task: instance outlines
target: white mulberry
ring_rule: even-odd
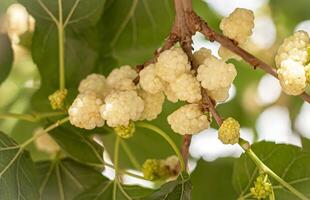
[[[168,116],[168,122],[173,130],[173,131],[182,135],[189,134],[196,134],[202,131],[203,130],[208,128],[210,123],[207,116],[202,112],[198,104],[188,104],[181,107]]]
[[[242,44],[246,42],[248,38],[252,33],[252,30],[254,26],[254,13],[250,10],[242,8],[237,8],[227,17],[222,19],[221,23],[220,24],[220,28],[223,32],[224,35],[236,41],[240,44]]]
[[[198,51],[194,52],[193,57],[194,55],[195,62],[199,65],[203,64],[203,63],[205,59],[213,56],[211,50],[210,50],[206,48],[200,48]]]
[[[188,73],[185,73],[180,76],[173,82],[170,85],[170,86],[172,90],[176,95],[177,98],[183,101],[186,101],[190,103],[193,103],[198,101],[201,100],[201,92],[200,85],[197,79],[192,74]]]
[[[34,142],[35,145],[38,150],[45,152],[49,154],[53,154],[59,151],[60,149],[59,145],[55,142],[51,136],[42,128],[38,128],[40,129],[35,130],[34,135],[36,136],[40,135],[39,138],[38,136]]]
[[[229,92],[230,86],[229,87],[217,88],[219,89],[209,91],[208,89],[208,94],[211,98],[217,102],[223,102],[227,100],[229,96]]]
[[[153,94],[157,93],[162,90],[163,87],[162,82],[158,76],[156,74],[155,64],[150,64],[142,70],[141,70],[139,74],[140,76],[140,81],[139,81],[141,88],[148,92]]]
[[[155,93],[157,94],[152,94],[142,90],[139,90],[139,95],[144,101],[144,109],[142,115],[141,114],[140,120],[146,120],[150,121],[156,118],[162,111],[162,109],[165,98],[164,94],[161,92]]]
[[[100,111],[102,118],[106,120],[108,125],[111,127],[124,126],[128,126],[130,120],[135,121],[136,121],[140,118],[142,113],[144,109],[144,103],[142,99],[138,96],[136,91],[132,90],[128,91],[117,91],[108,95],[105,99],[105,104],[101,106]]]
[[[174,102],[172,103],[176,103],[178,100],[178,98],[174,92],[175,91],[172,91],[171,85],[167,82],[163,82],[164,87],[163,85],[163,87],[164,93],[169,101]]]
[[[89,129],[93,129],[96,127],[102,127],[104,124],[104,119],[101,118],[99,110],[100,107],[103,103],[101,99],[97,97],[95,93],[90,92],[86,94],[79,94],[74,101],[68,110],[70,123],[75,126],[80,128]]]
[[[107,93],[108,91],[106,80],[106,78],[102,75],[93,73],[93,74],[88,75],[87,77],[80,82],[79,87],[78,89],[79,93],[84,94],[88,92],[92,92],[96,94],[98,96],[103,98]]]
[[[230,59],[234,59],[240,61],[241,59],[241,57],[237,55],[233,52],[226,48],[222,46],[221,45],[218,51],[219,56],[224,60],[226,61]]]
[[[293,34],[293,35],[286,38],[279,48],[275,57],[276,66],[280,68],[282,61],[283,61],[287,59],[291,59],[295,61],[302,63],[300,64],[305,64],[308,60],[308,55],[307,48],[310,43],[310,40],[308,34],[304,31],[298,31]]]
[[[216,90],[220,88],[229,87],[230,85],[233,81],[237,74],[237,72],[234,65],[230,63],[228,63],[228,64],[223,61],[213,57],[212,57],[205,59],[204,64],[199,66],[198,71],[197,79],[201,82],[202,87],[208,90]]]
[[[298,95],[302,93],[305,89],[306,85],[306,76],[305,72],[304,67],[302,64],[291,59],[287,59],[287,60],[282,61],[281,66],[278,70],[278,77],[283,91],[289,95]]]
[[[190,72],[190,66],[187,55],[185,54],[181,48],[173,48],[165,51],[160,54],[157,61],[155,65],[156,67],[156,73],[161,79],[170,83],[176,79],[177,77],[186,72]]]
[[[136,89],[136,85],[133,82],[133,81],[137,76],[138,75],[136,71],[129,66],[127,65],[119,68],[115,69],[111,72],[107,78],[107,83],[110,89],[111,88],[113,90],[131,90]]]

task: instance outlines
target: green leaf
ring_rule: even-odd
[[[79,194],[91,188],[101,182],[107,181],[107,179],[99,172],[87,166],[78,163],[70,159],[65,159],[59,160],[58,159],[51,161],[43,161],[37,163],[37,168],[39,175],[40,190],[40,195],[42,200],[56,200],[61,199],[70,200]]]
[[[1,200],[8,200],[19,199],[30,200],[39,199],[39,195],[37,182],[34,164],[29,154],[18,146],[18,144],[4,133],[0,132],[0,194]]]
[[[303,152],[304,151],[306,151],[310,153],[310,139],[303,137],[301,137],[302,143]]]
[[[84,130],[76,128],[70,125],[68,126],[64,125],[55,129],[49,133],[67,154],[73,159],[84,164],[92,165],[103,169],[104,164],[103,157],[103,149],[93,142],[85,135]]]
[[[77,196],[74,200],[87,200],[91,199],[102,200],[113,199],[113,186],[114,182],[110,181],[105,181],[92,188]],[[133,200],[138,200],[142,199],[152,191],[151,189],[143,188],[139,186],[133,185],[122,185],[122,187],[127,194]],[[116,199],[119,200],[127,200],[128,198],[127,199],[118,187],[117,192]]]
[[[4,34],[0,33],[0,52],[1,50],[0,57],[0,84],[6,79],[10,72],[12,67],[13,61],[13,51],[12,49],[11,42],[7,34]]]
[[[101,32],[103,35],[102,43],[104,48],[103,52],[105,56],[107,52],[121,64],[135,64],[144,63],[145,60],[151,58],[156,49],[160,47],[164,40],[168,35],[170,31],[174,16],[173,10],[172,1],[168,0],[145,0],[141,1],[137,0],[129,0],[125,1],[121,0],[109,0],[106,5],[104,14],[100,22]]]
[[[305,6],[309,4],[308,0],[295,0],[293,4],[291,0],[270,0],[269,3],[271,7],[273,17],[276,23],[286,27],[291,32],[292,32],[298,23],[304,20],[308,20],[309,18],[310,9],[309,6]],[[283,28],[285,27],[281,27],[282,29],[281,28],[282,32],[284,29]]]
[[[196,168],[191,175],[191,179],[194,184],[197,187],[193,187],[193,199],[202,199],[206,200],[223,199],[236,199],[237,196],[232,185],[232,178],[234,158],[221,158],[212,162],[207,162],[203,160],[199,160]],[[225,192],[222,191],[225,190]]]
[[[299,148],[293,145],[277,144],[270,142],[260,142],[253,145],[252,149],[264,163],[283,179],[290,184],[299,191],[305,195],[310,198],[310,153],[304,152]],[[258,169],[251,159],[244,154],[235,162],[233,177],[233,184],[235,189],[240,196],[243,196],[249,193],[249,189],[253,186],[253,182],[258,175]],[[271,178],[271,181],[274,188],[276,199],[287,200],[295,200],[299,199],[291,193],[285,189]]]
[[[173,181],[171,181],[165,184],[158,190],[149,196],[144,199],[146,200],[156,200],[160,199],[179,200],[188,200],[192,199],[191,196],[192,186],[189,175],[183,174],[179,176],[177,180]]]
[[[98,42],[99,32],[94,28],[100,17],[104,8],[105,0],[61,0],[63,8],[63,13],[64,23],[67,21],[65,29],[65,46],[64,50],[65,58],[65,70],[66,86],[69,91],[69,97],[68,102],[70,103],[76,94],[77,87],[81,79],[90,73],[96,71],[98,56]],[[32,43],[32,56],[39,69],[41,76],[41,89],[34,95],[32,103],[35,109],[39,111],[48,111],[50,107],[47,97],[59,87],[59,56],[58,33],[58,28],[54,22],[52,17],[48,14],[47,9],[58,21],[58,1],[42,0],[19,0],[36,19],[36,25]]]

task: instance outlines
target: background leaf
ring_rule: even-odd
[[[103,168],[104,163],[103,158],[103,149],[90,140],[84,133],[85,132],[81,129],[76,128],[70,125],[64,125],[48,133],[53,137],[53,138],[70,157],[75,160],[84,164],[94,165],[98,167]]]
[[[92,188],[77,196],[74,200],[87,200],[91,199],[102,200],[113,199],[113,183],[115,182],[109,181],[105,181]],[[139,186],[133,185],[122,185],[123,188],[126,192],[131,198],[133,200],[140,200],[142,199],[152,191],[151,189],[143,188]],[[118,188],[116,198],[118,200],[128,200]]]
[[[101,173],[91,168],[84,165],[78,163],[70,159],[65,159],[59,160],[58,159],[51,161],[43,161],[36,164],[39,175],[40,191],[40,195],[42,200],[56,200],[61,199],[70,200],[79,194],[99,183],[107,180]]]
[[[144,199],[147,200],[156,200],[160,199],[179,200],[190,200],[191,198],[191,194],[192,186],[189,175],[183,174],[181,175],[185,178],[183,180],[180,175],[177,180],[171,181],[161,186],[162,187],[149,196]]]
[[[260,142],[252,146],[253,151],[257,154],[260,159],[277,174],[295,188],[308,197],[310,197],[310,153],[304,152],[299,148],[295,146],[282,144],[277,144],[270,142]],[[235,189],[240,196],[243,196],[249,192],[250,187],[252,187],[254,181],[258,175],[258,170],[255,164],[244,153],[235,163],[233,177],[233,184]],[[275,195],[277,199],[286,200],[297,200],[298,198],[289,192],[271,178],[272,184],[274,187]]]
[[[1,49],[0,58],[0,84],[6,79],[10,72],[12,67],[13,61],[13,50],[11,44],[11,42],[7,34],[0,33],[0,51]]]
[[[80,80],[90,73],[96,71],[98,56],[98,32],[94,27],[98,21],[102,13],[105,2],[104,0],[67,0],[62,2],[64,20],[68,17],[72,10],[74,11],[65,30],[65,60],[66,86],[69,91],[69,103],[72,99],[76,94],[76,90]],[[19,0],[35,18],[37,21],[32,42],[32,54],[34,62],[37,64],[41,75],[41,89],[33,96],[33,105],[36,110],[43,111],[50,110],[49,103],[47,97],[58,88],[59,81],[58,76],[59,72],[58,37],[57,27],[51,18],[39,3],[39,1],[33,0]],[[58,1],[43,0],[42,2],[51,13],[58,19]]]
[[[120,0],[109,0],[106,5],[104,13],[100,22],[101,32],[103,35],[102,41],[103,47],[103,53],[105,56],[108,51],[110,56],[117,60],[119,65],[128,64],[137,65],[152,57],[155,50],[160,47],[160,45],[168,35],[173,21],[174,15],[173,10],[172,1],[168,0],[160,0],[156,1],[150,0],[130,0],[126,1]]]
[[[203,160],[199,160],[197,163],[197,166],[194,171],[191,175],[191,179],[194,184],[192,194],[192,199],[197,200],[201,199],[208,200],[221,199],[225,200],[232,199],[236,199],[237,196],[232,185],[232,178],[234,158],[221,158],[211,162],[207,162]],[[225,192],[222,191],[225,190]]]
[[[6,200],[19,199],[30,200],[39,199],[39,195],[37,182],[34,164],[31,159],[30,155],[25,151],[19,148],[17,143],[10,138],[4,133],[0,132],[0,200]]]

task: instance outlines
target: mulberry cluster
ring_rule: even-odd
[[[155,64],[151,64],[147,66],[140,73],[140,86],[146,91],[153,94],[163,91],[167,97],[168,100],[172,102],[177,102],[178,100],[185,101],[192,103],[197,102],[201,100],[201,94],[200,87],[199,83],[194,75],[190,71],[190,64],[187,56],[181,48],[176,47],[165,51],[160,54]]]
[[[128,138],[132,136],[134,131],[134,122],[140,120],[154,120],[161,113],[166,96],[169,101],[176,102],[180,100],[190,103],[181,107],[168,116],[167,120],[173,130],[181,135],[190,134],[196,134],[208,128],[210,124],[210,116],[203,112],[200,102],[202,98],[201,88],[205,88],[213,99],[217,101],[223,101],[227,99],[228,95],[228,91],[237,73],[233,64],[227,64],[222,60],[218,59],[212,55],[209,49],[203,48],[194,53],[195,62],[199,65],[197,77],[191,70],[191,66],[187,56],[180,47],[175,47],[161,53],[156,62],[147,66],[139,72],[139,85],[134,83],[138,75],[136,71],[129,66],[123,66],[112,71],[106,79],[103,75],[96,74],[92,74],[88,76],[80,82],[79,90],[79,94],[69,108],[69,117],[71,124],[81,128],[90,129],[103,126],[106,122],[107,126],[113,127],[116,134],[123,138]],[[160,165],[154,161],[148,161],[152,167],[147,168],[152,171]]]
[[[242,8],[237,8],[227,17],[222,19],[221,23],[220,24],[220,28],[223,32],[224,35],[231,39],[235,40],[238,44],[240,46],[245,46],[250,35],[251,37],[252,33],[252,29],[254,28],[254,13],[250,10]],[[241,60],[241,58],[229,50],[222,46],[221,46],[218,52],[218,53],[224,61],[233,58],[231,59]]]
[[[310,58],[309,54],[308,49],[310,45],[310,39],[307,33],[303,31],[296,31],[293,35],[286,38],[279,48],[276,57],[275,55],[275,60],[277,68],[278,76],[282,89],[286,94],[293,95],[299,95],[304,92],[306,87],[309,82],[309,58]]]
[[[150,93],[139,88],[133,81],[138,75],[136,71],[129,66],[123,66],[113,70],[106,79],[103,75],[95,74],[91,74],[81,81],[79,87],[79,94],[69,108],[69,117],[71,124],[84,129],[92,129],[103,126],[106,122],[108,126],[117,128],[114,131],[122,137],[126,138],[130,137],[129,132],[123,131],[129,127],[132,121],[143,120],[150,120],[155,119],[162,110],[162,106],[164,101],[164,96],[162,92]]]

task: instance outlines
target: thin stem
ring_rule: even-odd
[[[120,143],[123,149],[128,157],[130,161],[136,169],[140,170],[141,168],[141,166],[137,159],[136,159],[128,145],[124,141],[120,141],[122,142]]]
[[[59,22],[58,22],[56,18],[51,12],[45,5],[41,0],[37,0],[37,1],[46,13],[49,15],[56,25],[58,25]]]
[[[21,149],[25,148],[27,146],[35,140],[41,136],[48,133],[50,131],[58,127],[68,121],[69,121],[69,117],[67,117],[61,120],[59,120],[53,124],[44,129],[45,130],[40,133],[36,135],[34,135],[29,139],[22,144],[20,146]]]
[[[119,167],[118,163],[119,161],[119,149],[120,141],[120,137],[117,136],[115,141],[114,152],[114,162],[115,176],[113,188],[113,200],[116,200],[117,192],[117,188],[119,172],[118,166]]]
[[[226,48],[238,55],[245,61],[251,65],[256,69],[257,67],[261,68],[265,72],[270,74],[276,78],[278,78],[277,71],[271,66],[262,60],[238,46],[238,44],[227,37],[221,34],[216,32],[205,22],[198,16],[195,13],[191,15],[192,19],[196,25],[196,31],[198,31],[205,35],[210,41],[216,41]],[[309,104],[310,102],[310,96],[304,92],[300,96],[303,100],[308,102]]]
[[[48,112],[46,113],[42,113],[26,114],[8,113],[6,113],[0,114],[0,119],[6,119],[10,118],[22,120],[32,122],[37,122],[42,119],[50,117],[65,115],[67,113],[65,112]]]
[[[172,139],[163,131],[157,127],[150,124],[148,124],[143,122],[140,122],[136,123],[136,126],[146,128],[151,130],[157,133],[165,139],[169,144],[175,152],[179,159],[180,163],[181,171],[186,171],[185,164],[182,156],[178,148]]]
[[[65,72],[64,55],[64,30],[63,17],[62,0],[58,0],[59,21],[57,28],[58,28],[58,32],[59,50],[59,84],[60,90],[64,90],[65,88]]]
[[[239,199],[236,200],[245,200],[247,198],[252,196],[252,193],[249,193],[243,196],[237,198]]]
[[[7,113],[2,113],[4,114],[0,114],[0,119],[6,119],[10,118],[22,120],[32,122],[36,122],[37,120],[33,115],[25,114],[8,113]]]
[[[295,195],[302,200],[308,200],[310,199],[297,190],[284,180],[275,173],[267,166],[262,162],[252,150],[251,148],[245,148],[244,145],[244,140],[242,140],[240,145],[245,151],[246,153],[256,165],[262,171],[270,176],[278,182]]]

